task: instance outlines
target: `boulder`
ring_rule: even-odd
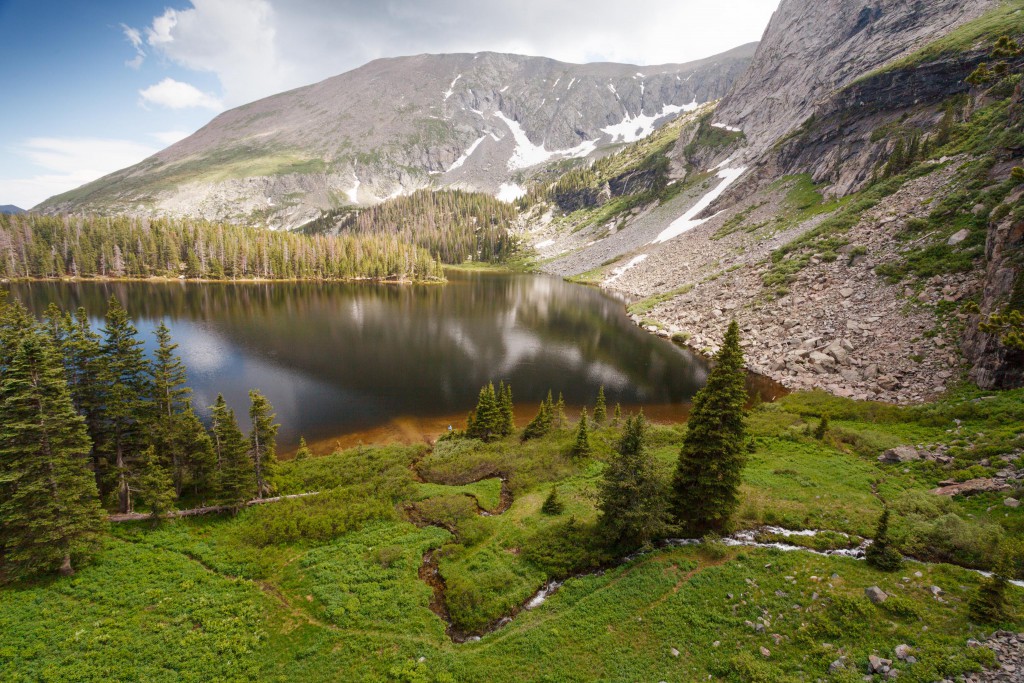
[[[865,593],[869,600],[874,604],[880,604],[888,599],[888,595],[877,586],[873,586],[865,589]]]
[[[871,654],[869,657],[869,672],[876,674],[885,674],[890,671],[892,662],[891,660],[881,658]]]
[[[932,490],[932,494],[944,496],[967,495],[986,492],[1011,490],[1011,486],[1002,481],[990,478],[978,478],[963,482],[947,481],[941,482],[938,488]]]
[[[877,458],[879,462],[891,464],[910,462],[920,460],[921,456],[917,449],[911,446],[902,446],[897,448],[889,449]]]
[[[959,244],[968,238],[970,234],[969,230],[963,229],[950,236],[947,241],[947,245],[952,246]]]
[[[1020,506],[1020,501],[1016,499],[1011,497],[1007,497],[1003,502],[1004,506],[1010,507],[1012,508],[1016,508]]]

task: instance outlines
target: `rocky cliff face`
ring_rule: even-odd
[[[716,111],[715,122],[743,130],[749,143],[748,156],[756,156],[807,120],[820,102],[845,86],[899,57],[908,54],[995,6],[997,0],[782,0],[759,45],[750,69],[742,75]]]
[[[365,205],[424,187],[452,186],[503,194],[510,198],[522,192],[519,181],[533,168],[551,160],[586,156],[603,147],[637,140],[680,112],[723,96],[750,62],[755,45],[750,45],[694,63],[642,67],[618,64],[575,65],[542,58],[490,53],[419,56],[377,60],[354,71],[225,112],[199,131],[140,164],[43,203],[46,210],[138,210],[216,218],[267,217],[270,224],[291,225],[323,210],[345,204]]]
[[[796,388],[824,388],[836,394],[901,402],[923,401],[944,391],[967,370],[982,388],[1004,388],[1024,384],[1024,355],[977,329],[979,319],[1012,305],[1024,310],[1024,251],[1019,186],[1011,192],[1011,168],[1022,165],[1020,85],[1008,106],[1008,80],[973,88],[965,81],[981,62],[992,60],[993,45],[1000,34],[1024,43],[1024,18],[1019,4],[979,0],[782,0],[749,68],[709,117],[684,128],[671,154],[672,167],[687,167],[686,191],[666,203],[636,207],[624,224],[577,229],[560,241],[548,225],[537,231],[548,270],[562,274],[584,273],[637,303],[635,320],[657,334],[684,338],[697,349],[714,351],[730,318],[742,323],[751,368]],[[1003,65],[1008,75],[1024,73],[1022,57],[1012,57]],[[983,314],[969,317],[969,301],[979,301]]]

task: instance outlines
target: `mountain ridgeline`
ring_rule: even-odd
[[[588,155],[597,150],[636,140],[681,111],[722,97],[749,63],[755,45],[747,45],[698,62],[643,67],[608,63],[575,65],[544,58],[492,53],[412,56],[378,60],[344,74],[224,112],[199,131],[141,163],[44,202],[37,208],[48,212],[82,211],[160,214],[262,223],[274,227],[297,227],[324,211],[349,206],[366,206],[423,188],[455,187],[514,197],[531,170],[547,161]]]

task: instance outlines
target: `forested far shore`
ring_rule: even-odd
[[[404,241],[400,235],[306,235],[186,219],[60,215],[0,215],[0,277],[10,279],[73,278],[181,278],[205,280],[308,280],[402,279],[420,281],[443,279],[441,264],[427,250]]]
[[[468,260],[491,262],[507,260],[518,247],[513,231],[518,208],[484,193],[447,189],[443,190],[420,190],[408,196],[398,197],[363,210],[348,208],[330,211],[301,227],[299,231],[308,234],[333,234],[367,236],[400,236],[403,242],[423,247],[444,264],[458,264]]]

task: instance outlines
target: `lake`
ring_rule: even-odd
[[[279,446],[283,452],[294,448],[301,434],[320,452],[342,445],[389,440],[411,441],[434,437],[449,426],[461,429],[482,385],[503,380],[512,384],[519,423],[529,421],[548,389],[563,392],[572,414],[582,405],[592,406],[599,387],[604,385],[610,411],[616,402],[662,421],[685,419],[690,398],[704,383],[709,366],[699,355],[642,331],[628,320],[623,304],[598,290],[544,275],[450,271],[448,285],[343,284],[333,283],[60,282],[11,283],[5,287],[38,315],[53,301],[67,310],[83,306],[99,328],[110,296],[115,294],[131,314],[150,352],[153,347],[153,331],[162,319],[171,330],[187,368],[196,406],[205,414],[220,391],[245,424],[249,389],[260,389],[274,405],[280,425]]]

